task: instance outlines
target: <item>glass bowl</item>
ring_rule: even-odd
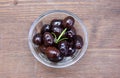
[[[58,68],[62,68],[67,67],[74,64],[75,63],[80,59],[82,58],[85,53],[87,49],[88,43],[88,38],[87,31],[85,26],[78,16],[68,11],[62,10],[51,10],[49,11],[48,11],[42,14],[35,20],[31,26],[30,31],[29,29],[28,41],[29,47],[32,53],[37,60],[43,64],[49,67]],[[77,51],[73,54],[74,55],[70,57],[66,57],[61,61],[57,63],[52,62],[48,60],[46,56],[42,53],[41,54],[37,48],[37,46],[33,44],[32,39],[35,34],[41,31],[39,30],[41,29],[43,24],[50,24],[50,21],[53,19],[63,19],[68,16],[72,16],[75,20],[75,22],[74,26],[76,30],[77,34],[82,36],[84,44],[83,45],[82,49],[78,50],[75,50]]]

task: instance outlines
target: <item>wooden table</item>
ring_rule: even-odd
[[[120,0],[0,0],[0,78],[120,78]],[[28,40],[27,42],[28,32],[30,27],[32,23],[39,15],[45,11],[49,10],[53,10],[54,9],[67,10],[72,12],[78,15],[82,20],[87,27],[87,28],[89,35],[89,45],[86,53],[84,57],[79,61],[75,64],[69,67],[62,69],[57,69],[49,68],[38,62],[33,56],[30,51],[28,47]]]

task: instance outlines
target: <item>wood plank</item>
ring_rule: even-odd
[[[0,69],[0,77],[5,78],[12,78],[10,77],[15,78],[26,78],[30,77],[33,78],[35,74],[31,72],[34,71],[34,64],[35,64],[34,60],[35,60],[32,55],[28,54],[27,52],[27,55],[25,50],[24,52],[18,51],[14,51],[16,52],[10,51],[0,51],[2,55],[0,55],[0,60],[1,58],[0,62],[0,66],[1,64]]]

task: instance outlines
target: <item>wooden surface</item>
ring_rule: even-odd
[[[0,0],[0,78],[120,78],[120,0]],[[89,35],[89,44],[88,49],[84,57],[79,61],[75,64],[67,68],[61,69],[57,69],[49,68],[43,65],[36,60],[31,53],[28,47],[27,39],[30,26],[35,19],[42,13],[47,10],[51,10],[53,9],[68,10],[78,15],[82,20],[87,27]]]

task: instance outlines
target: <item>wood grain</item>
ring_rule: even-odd
[[[120,21],[120,0],[75,0],[77,1],[71,0],[0,0],[0,78],[120,78],[120,47]],[[36,60],[33,56],[29,50],[27,40],[28,33],[30,26],[35,19],[43,12],[48,10],[52,10],[53,9],[68,10],[78,15],[84,23],[86,26],[88,31],[89,37],[89,44],[88,49],[84,57],[79,61],[75,64],[67,68],[61,69],[55,69],[49,68],[43,65]]]

